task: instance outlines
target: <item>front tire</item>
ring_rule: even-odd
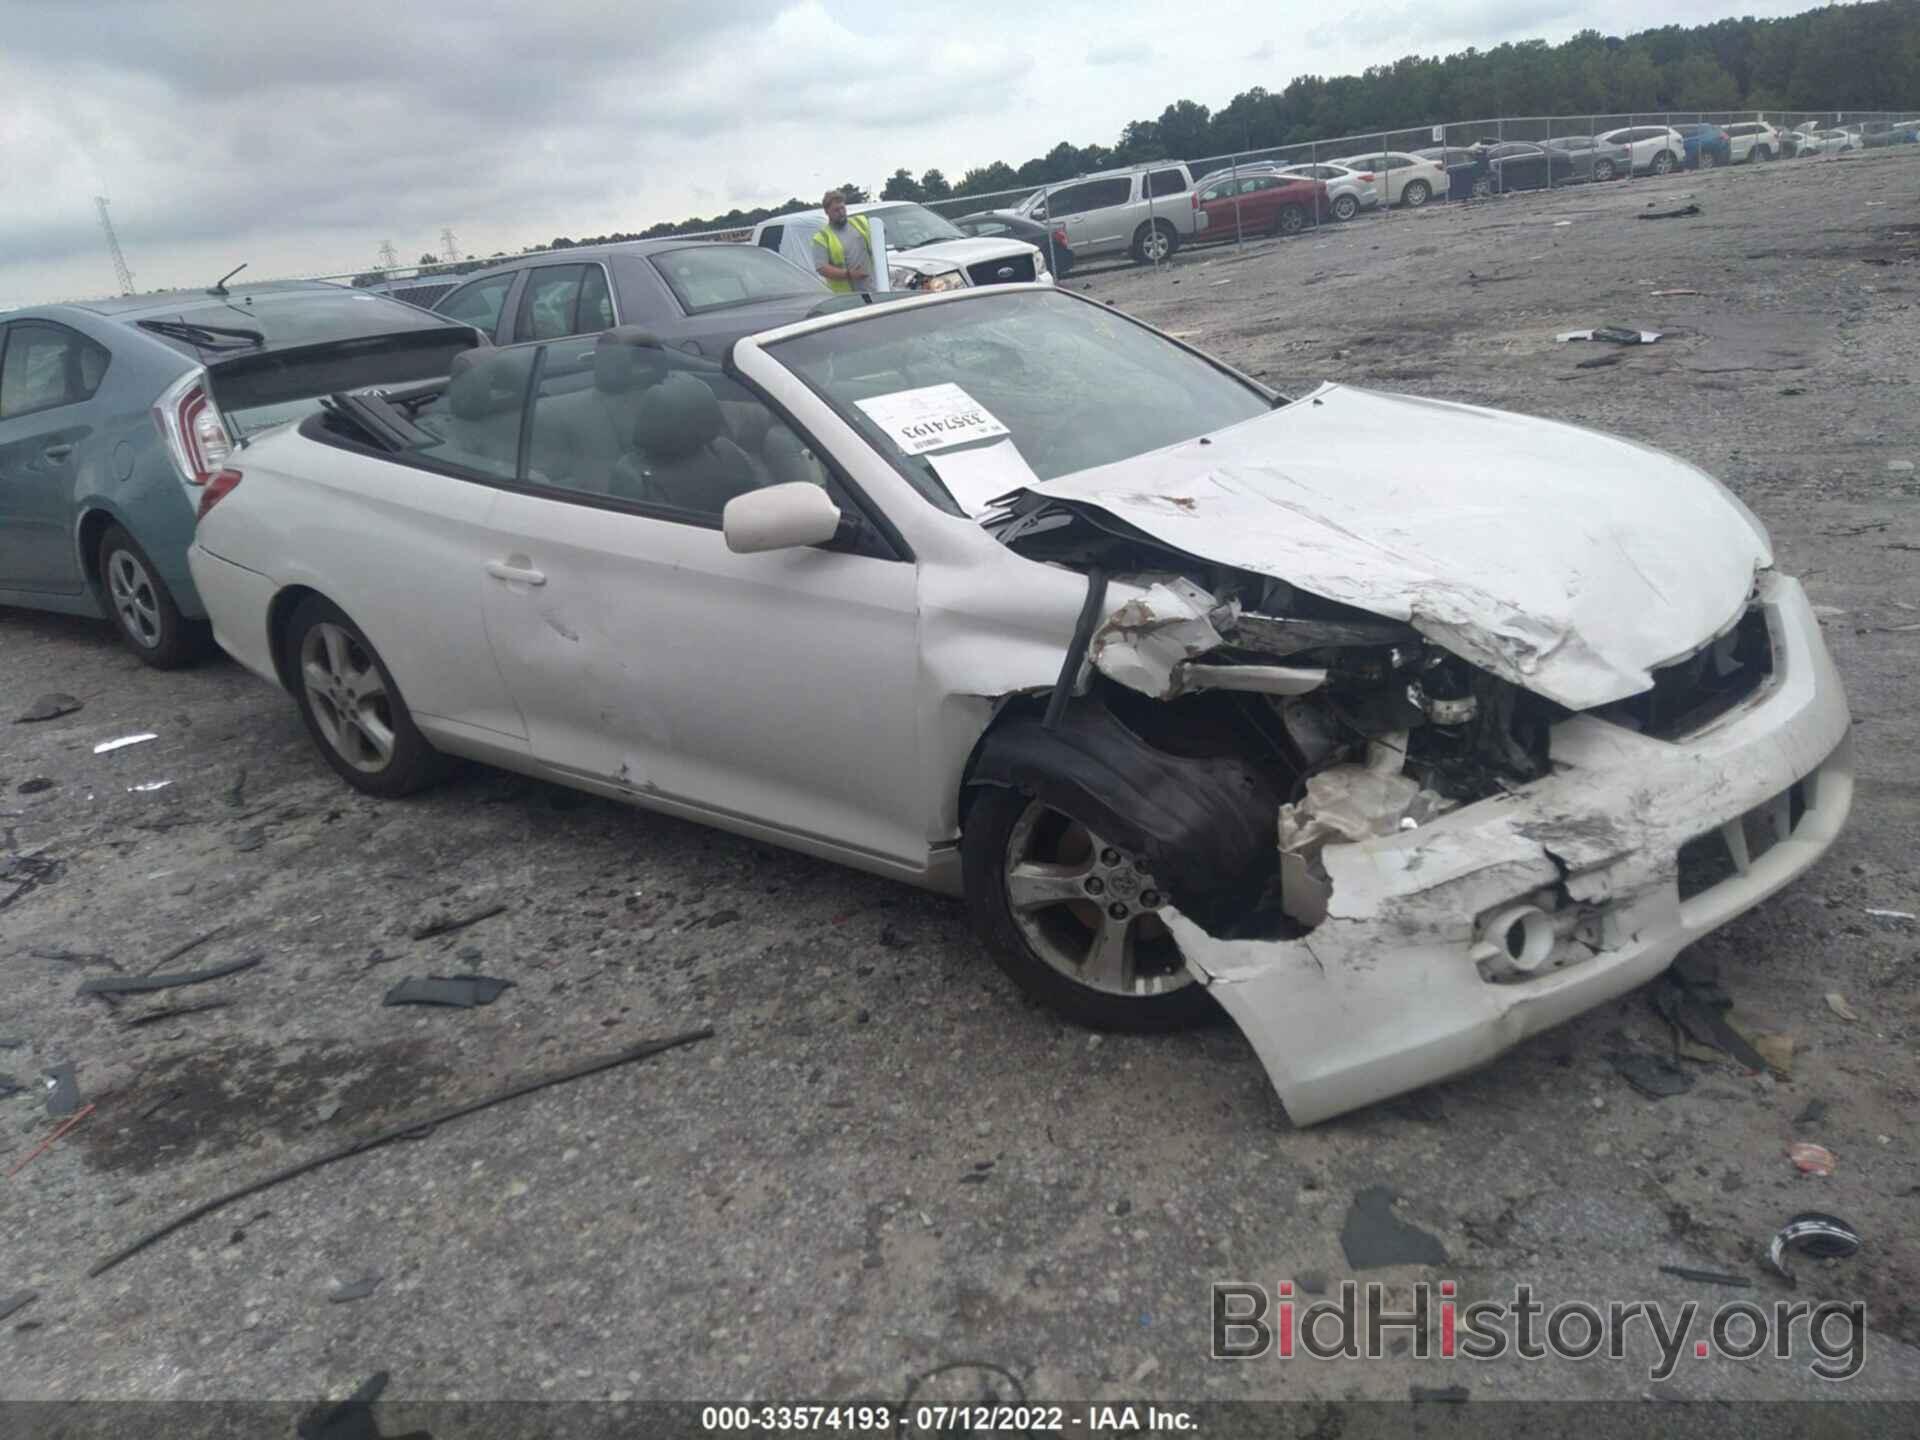
[[[1764,162],[1768,162],[1774,159],[1774,154],[1771,148],[1765,145],[1759,145],[1754,148],[1751,158]]]
[[[1483,199],[1490,198],[1494,191],[1493,181],[1490,176],[1482,175],[1474,178],[1471,188],[1471,194],[1474,199]]]
[[[1136,235],[1132,249],[1133,256],[1138,264],[1158,264],[1170,259],[1179,246],[1179,236],[1169,222],[1156,220],[1140,228]]]
[[[1138,859],[1102,840],[1088,825],[1019,789],[994,786],[981,792],[969,813],[961,847],[965,889],[977,933],[1003,971],[1024,993],[1072,1022],[1098,1029],[1156,1032],[1188,1027],[1217,1013],[1204,987],[1196,982],[1167,929],[1153,913],[1165,902]]]
[[[1663,150],[1654,157],[1650,166],[1651,174],[1658,176],[1664,176],[1672,173],[1676,166],[1675,158],[1671,152]]]
[[[1281,207],[1276,215],[1274,223],[1274,233],[1286,235],[1297,234],[1306,228],[1308,218],[1304,208],[1296,204],[1289,204]]]
[[[1715,168],[1718,162],[1717,157],[1713,152],[1703,149],[1699,155],[1697,168],[1703,171]]]
[[[1610,160],[1598,160],[1594,165],[1592,174],[1595,182],[1602,183],[1610,181],[1615,178],[1615,168]]]
[[[365,793],[388,798],[404,796],[439,780],[449,772],[450,762],[432,748],[417,728],[391,674],[365,636],[339,608],[316,595],[302,602],[289,621],[286,644],[297,702],[310,735],[331,767],[350,785]]]
[[[146,552],[117,524],[110,524],[101,537],[97,558],[103,599],[123,643],[146,664],[159,670],[173,669],[199,658],[210,648],[206,625],[185,618]]]
[[[1402,203],[1409,208],[1422,208],[1431,197],[1431,188],[1427,182],[1419,180],[1408,182],[1402,193]]]
[[[1344,222],[1352,220],[1357,214],[1360,208],[1357,198],[1350,194],[1342,194],[1333,200],[1331,210],[1336,221]]]

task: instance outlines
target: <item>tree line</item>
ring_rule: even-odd
[[[1156,118],[1129,121],[1112,146],[1066,141],[1016,166],[1003,160],[969,169],[954,183],[939,170],[896,169],[879,190],[879,199],[932,201],[1032,188],[1100,169],[1166,159],[1197,159],[1450,122],[1507,116],[1619,115],[1637,112],[1920,108],[1920,0],[1872,0],[1775,19],[1737,18],[1692,27],[1668,26],[1620,38],[1588,29],[1557,45],[1534,39],[1439,57],[1411,56],[1349,76],[1299,75],[1278,92],[1254,86],[1217,111],[1187,98],[1168,104]],[[551,240],[550,249],[740,228],[819,204],[795,197],[776,205],[655,224],[637,232]],[[854,204],[870,197],[867,188],[848,182],[839,186]]]

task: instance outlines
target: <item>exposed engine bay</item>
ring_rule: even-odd
[[[1231,767],[1238,804],[1211,792],[1207,815],[1194,814],[1179,838],[1134,833],[1116,805],[1109,826],[1148,854],[1174,902],[1213,933],[1238,938],[1291,938],[1308,932],[1326,918],[1331,885],[1320,859],[1322,848],[1412,830],[1452,810],[1550,774],[1549,731],[1574,712],[1472,663],[1402,623],[1307,593],[1285,582],[1181,554],[1098,510],[1033,495],[990,526],[1016,552],[1082,569],[1090,576],[1089,609],[1063,682],[1102,718],[1079,716],[1059,741],[1100,747],[1091,730],[1118,726],[1158,753]],[[1654,720],[1710,716],[1753,690],[1771,669],[1764,625],[1742,624],[1657,678],[1654,690],[1607,708],[1607,719],[1639,732],[1664,729]],[[1224,854],[1218,832],[1196,850],[1193,829],[1210,824],[1237,837]],[[1265,806],[1269,823],[1255,842],[1252,818]],[[1129,592],[1116,606],[1107,587]],[[1050,729],[1066,724],[1056,705]]]

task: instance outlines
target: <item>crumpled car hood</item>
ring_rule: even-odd
[[[964,268],[983,261],[1015,258],[1037,249],[1026,242],[1008,237],[971,237],[916,247],[910,251],[889,249],[889,266],[911,268],[919,271],[942,270],[955,266]]]
[[[1773,564],[1766,533],[1742,503],[1704,472],[1656,449],[1575,426],[1487,409],[1329,385],[1276,411],[1208,438],[1037,484],[1032,492],[1093,506],[1195,557],[1284,580],[1304,591],[1412,625],[1436,643],[1476,665],[1575,710],[1594,708],[1649,688],[1651,669],[1687,656],[1738,620],[1759,571]]]

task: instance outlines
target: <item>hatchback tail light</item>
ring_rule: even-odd
[[[232,443],[222,418],[210,394],[205,370],[189,371],[165,391],[152,407],[152,415],[176,468],[188,485],[205,486],[232,452]]]
[[[214,506],[236,488],[243,478],[243,471],[226,466],[208,477],[202,492],[197,510],[196,522],[204,519]]]

